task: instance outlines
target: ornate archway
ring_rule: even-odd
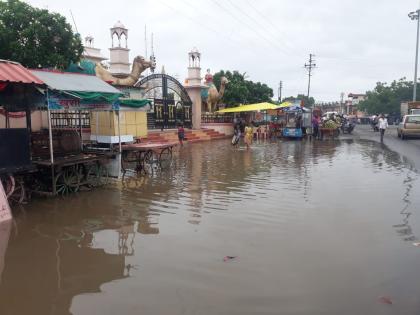
[[[192,102],[186,90],[178,80],[166,74],[152,74],[138,81],[135,86],[143,89],[144,97],[153,100],[153,108],[152,112],[148,114],[148,128],[164,129],[165,128],[176,128],[177,124],[182,124],[187,128],[191,128],[192,124]]]

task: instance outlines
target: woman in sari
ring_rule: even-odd
[[[252,144],[253,138],[253,128],[248,123],[247,126],[246,125],[245,130],[244,141],[247,147],[247,149],[249,149],[251,144]]]

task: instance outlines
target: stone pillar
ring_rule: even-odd
[[[201,94],[202,85],[201,84],[201,72],[200,61],[201,55],[195,47],[189,54],[189,59],[188,76],[185,83],[185,87],[187,91],[192,102],[192,121],[193,129],[201,129],[201,111],[202,107]]]

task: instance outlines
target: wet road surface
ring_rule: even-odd
[[[392,150],[400,153],[407,157],[414,166],[418,169],[420,169],[420,137],[411,137],[402,141],[397,135],[397,125],[390,125],[387,129],[384,136],[384,142],[385,146]],[[370,125],[357,125],[353,133],[349,138],[359,138],[367,140],[371,140],[376,142],[380,142],[380,136],[379,132],[374,132]]]
[[[412,245],[420,238],[420,220],[419,175],[408,159],[375,142],[346,140],[342,141],[304,142],[290,141],[254,144],[252,150],[233,149],[227,141],[215,141],[186,146],[178,153],[174,170],[145,177],[132,176],[103,188],[62,198],[35,200],[21,209],[15,209],[15,220],[11,225],[0,227],[0,314],[239,314],[415,314],[420,312],[420,248]],[[389,297],[392,304],[384,303],[382,297]],[[224,256],[236,256],[225,262]]]

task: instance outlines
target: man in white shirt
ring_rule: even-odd
[[[387,127],[388,127],[388,123],[386,118],[385,118],[383,114],[381,114],[379,119],[378,122],[380,132],[381,142],[382,144],[383,140],[384,134]]]

